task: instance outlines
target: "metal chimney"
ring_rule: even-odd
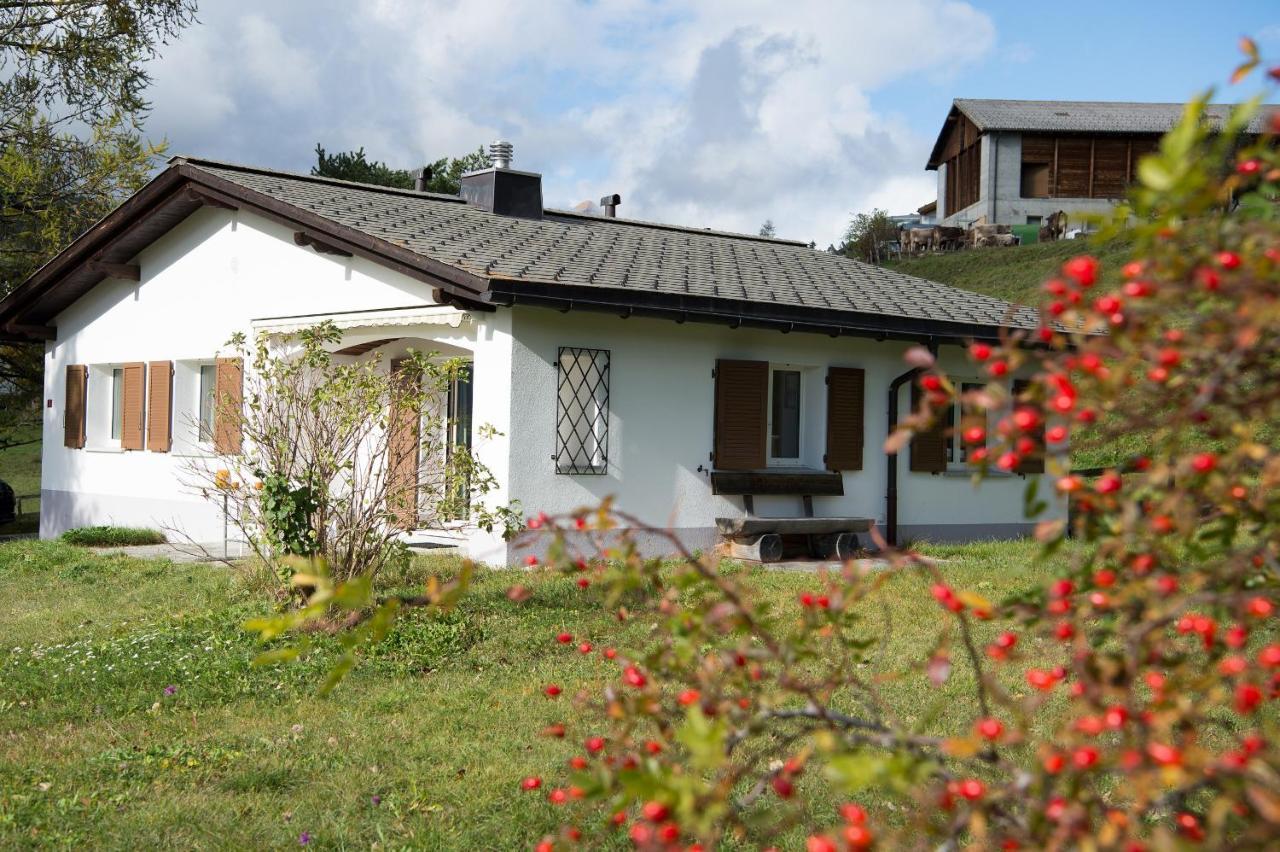
[[[513,144],[508,141],[499,140],[489,144],[489,157],[492,167],[496,169],[509,169],[513,158]]]
[[[530,219],[541,219],[543,215],[543,203],[540,174],[510,169],[514,145],[507,141],[499,140],[489,144],[490,167],[460,176],[459,196],[469,204],[495,214]]]
[[[603,209],[604,216],[610,218],[616,218],[616,208],[621,202],[621,198],[619,194],[612,194],[600,198],[600,204]]]
[[[422,167],[414,173],[414,190],[418,192],[425,192],[427,184],[430,180],[432,175],[432,171],[430,167]]]

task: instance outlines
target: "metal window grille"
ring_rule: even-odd
[[[603,474],[607,473],[608,453],[609,376],[610,354],[608,350],[562,347],[558,351],[557,372],[557,442],[555,460],[557,474]]]

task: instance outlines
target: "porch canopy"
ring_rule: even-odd
[[[293,334],[327,321],[343,332],[337,354],[360,355],[398,339],[417,338],[469,350],[475,346],[475,320],[469,312],[446,305],[421,305],[415,306],[328,313],[255,318],[251,322],[253,330],[273,334]]]

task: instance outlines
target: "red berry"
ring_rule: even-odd
[[[1217,464],[1217,458],[1215,454],[1211,452],[1204,452],[1196,455],[1192,458],[1191,463],[1192,468],[1197,472],[1202,473],[1207,473],[1213,470]]]
[[[558,788],[552,790],[548,795],[548,799],[552,804],[561,805],[568,801],[568,793],[563,789]]]
[[[538,777],[534,776],[530,776],[523,779],[521,783],[522,788],[527,791],[537,789],[541,786],[542,780]]]
[[[656,741],[650,740],[645,743],[645,748],[648,753],[656,755],[662,752],[663,748],[662,744]]]
[[[779,774],[774,776],[771,781],[771,785],[778,796],[785,799],[790,798],[794,793],[794,786],[792,782],[784,776]]]
[[[997,378],[1002,377],[1008,373],[1008,364],[1003,361],[994,361],[988,365],[987,372],[992,376]]]
[[[1099,263],[1093,256],[1084,255],[1072,258],[1064,264],[1062,270],[1065,275],[1075,281],[1079,286],[1087,288],[1095,284]]]
[[[822,835],[814,835],[807,838],[806,843],[806,852],[838,852],[838,847],[834,840]]]
[[[1218,290],[1221,284],[1221,277],[1217,271],[1209,267],[1201,267],[1196,272],[1196,277],[1200,283],[1206,290],[1213,291]]]
[[[864,825],[856,824],[846,825],[842,832],[846,843],[850,849],[862,849],[867,848],[872,844],[873,836],[871,832]]]
[[[1100,756],[1099,750],[1090,746],[1084,746],[1075,750],[1072,755],[1072,761],[1073,765],[1080,769],[1087,769],[1096,764]]]
[[[553,698],[559,696],[562,691],[560,685],[552,684],[545,687],[544,692],[547,696]]]
[[[958,793],[965,798],[971,801],[979,799],[985,794],[985,786],[979,779],[967,779],[960,782],[958,789]]]
[[[1117,492],[1122,488],[1122,481],[1120,476],[1113,472],[1108,472],[1099,477],[1094,486],[1095,490],[1100,494],[1111,494]]]
[[[1004,725],[997,719],[988,717],[980,720],[976,724],[975,729],[978,734],[984,738],[993,741],[999,738],[1004,733]]]
[[[974,360],[981,362],[986,361],[991,355],[992,349],[988,344],[977,342],[970,346],[969,353]]]
[[[1155,763],[1165,766],[1177,766],[1181,761],[1181,754],[1179,750],[1172,746],[1165,744],[1156,742],[1152,742],[1147,747],[1147,753]]]
[[[599,736],[589,738],[585,741],[584,746],[589,753],[596,754],[603,750],[605,746],[605,740]]]
[[[678,695],[678,702],[683,706],[688,706],[697,703],[701,698],[699,691],[695,689],[687,689]]]
[[[1268,668],[1276,668],[1280,667],[1280,644],[1272,644],[1265,647],[1259,652],[1258,659],[1259,664]]]
[[[1182,812],[1177,815],[1175,822],[1180,833],[1195,841],[1199,841],[1204,839],[1204,832],[1199,823],[1199,820],[1192,814],[1186,812]]]
[[[927,391],[939,391],[942,387],[942,382],[939,376],[932,374],[925,374],[920,381],[920,386]]]
[[[665,804],[657,801],[648,801],[642,808],[642,815],[645,819],[656,823],[665,821],[668,817],[670,813],[669,807]]]
[[[534,555],[529,555],[524,560],[525,564],[530,567],[538,565],[538,558]]]
[[[1250,159],[1238,163],[1236,169],[1238,173],[1244,176],[1252,176],[1257,174],[1261,169],[1261,162],[1256,159]]]
[[[581,642],[578,647],[579,652],[583,654],[588,654],[592,652],[593,648],[592,644],[589,642]]]
[[[1241,258],[1237,253],[1230,251],[1221,251],[1216,256],[1216,260],[1224,269],[1231,270],[1238,268],[1241,264]]]
[[[1261,703],[1264,697],[1260,688],[1254,684],[1247,682],[1243,682],[1237,685],[1235,693],[1235,707],[1240,714],[1245,715],[1253,713]]]
[[[623,677],[626,683],[631,686],[638,688],[645,686],[647,682],[646,676],[636,666],[630,665],[624,669]]]
[[[602,653],[605,658],[611,660],[616,658],[617,654],[616,649],[610,647],[605,649]]]
[[[867,816],[865,809],[856,803],[847,803],[840,808],[842,817],[850,824],[861,825],[866,822]]]
[[[572,642],[573,638],[572,634],[566,632],[562,632],[557,635],[556,639],[559,643],[563,644],[567,644]]]

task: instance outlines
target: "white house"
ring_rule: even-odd
[[[973,491],[961,444],[939,431],[919,437],[900,466],[881,450],[895,410],[909,411],[913,382],[902,355],[910,345],[930,344],[954,376],[972,375],[962,347],[974,339],[994,340],[1003,326],[1035,327],[1037,316],[1000,301],[839,257],[790,241],[543,209],[540,176],[499,165],[464,177],[460,198],[176,157],[163,172],[0,302],[0,329],[7,338],[44,341],[46,358],[41,536],[89,523],[177,527],[199,542],[222,538],[221,510],[181,485],[179,471],[190,456],[217,456],[222,440],[210,405],[216,388],[241,382],[241,366],[217,360],[232,332],[290,331],[330,318],[344,333],[339,350],[353,357],[394,357],[409,347],[470,359],[473,383],[457,395],[457,417],[472,429],[490,424],[502,434],[474,446],[500,484],[493,503],[518,500],[526,513],[568,511],[614,494],[620,507],[702,549],[718,542],[717,519],[818,517],[871,520],[900,538],[951,540],[1013,536],[1031,529],[1023,513],[1025,480],[1043,474],[1042,459]],[[518,559],[510,544],[463,524],[445,534],[491,564]]]

